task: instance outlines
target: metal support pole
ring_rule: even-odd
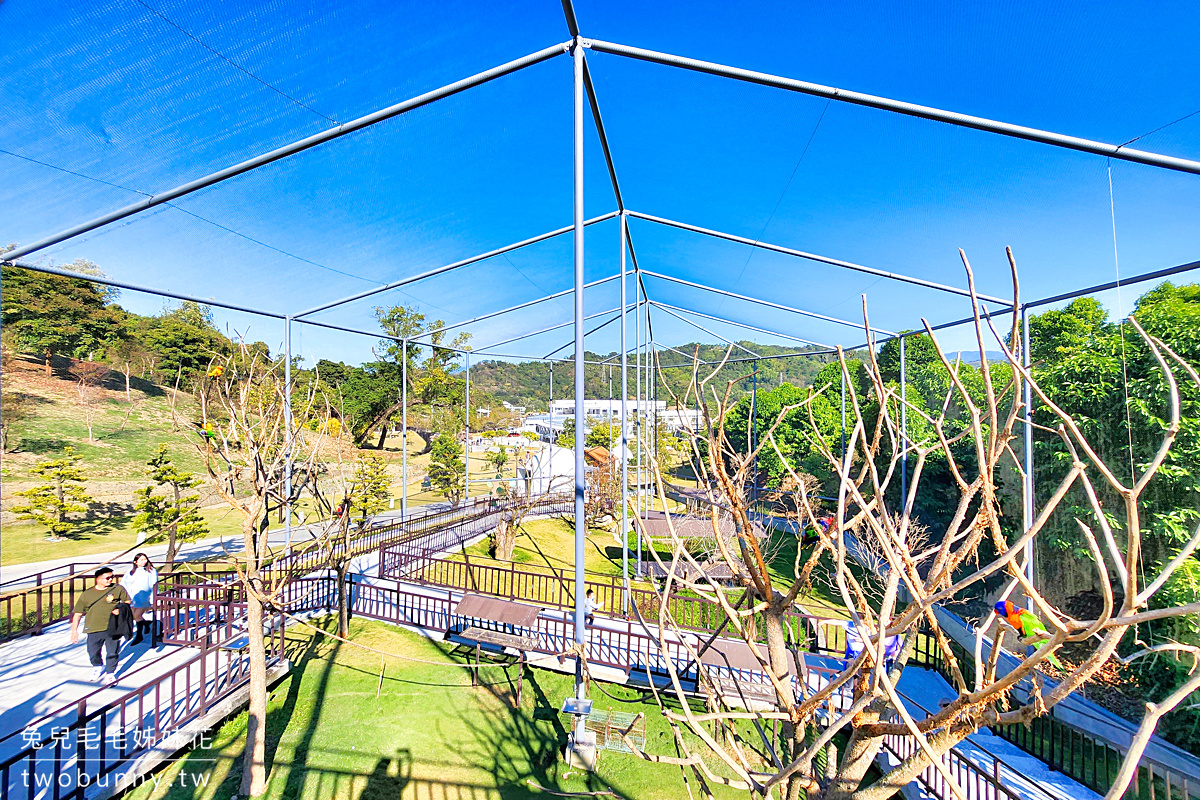
[[[585,641],[586,635],[585,579],[584,571],[586,526],[585,511],[584,440],[582,426],[584,411],[584,196],[583,188],[584,174],[583,84],[584,54],[581,40],[576,39],[572,51],[574,71],[574,238],[574,304],[575,326],[574,367],[575,417],[574,468],[575,497],[574,508],[575,555],[575,618],[574,623],[575,643],[582,646]],[[581,699],[586,697],[583,658],[576,657],[575,695]],[[577,715],[575,729],[576,742],[582,739],[586,731],[586,718]]]
[[[657,497],[657,481],[655,477],[659,454],[658,447],[658,428],[659,422],[657,405],[658,375],[657,369],[658,357],[656,348],[651,342],[648,367],[651,421],[648,448],[650,455],[649,463],[650,471],[648,475],[651,487],[648,491],[648,508],[652,509]],[[649,312],[649,305],[647,305],[647,315]]]
[[[620,340],[621,360],[621,399],[620,408],[622,472],[621,483],[622,580],[623,592],[623,614],[628,618],[630,590],[628,564],[628,468],[629,456],[627,428],[628,424],[627,405],[628,387],[627,372],[628,368],[627,349],[627,317],[626,234],[627,218],[623,213],[620,217],[620,263],[621,271],[620,286],[622,311]]]
[[[553,425],[554,377],[554,370],[555,362],[551,361],[549,364],[549,401],[548,405],[549,411],[549,443],[552,448],[554,446],[555,440]],[[551,475],[551,481],[553,476]]]
[[[1034,470],[1032,412],[1032,389],[1029,381],[1023,381],[1023,401],[1025,406],[1024,457],[1023,529],[1027,530],[1032,526],[1034,519]],[[1022,366],[1029,374],[1031,362],[1028,305],[1021,308],[1022,328]],[[1031,539],[1025,546],[1025,572],[1030,585],[1034,585],[1034,545]],[[1032,612],[1033,606],[1032,599],[1027,599],[1027,606]]]
[[[285,318],[285,402],[284,406],[286,437],[286,451],[284,467],[285,497],[285,552],[290,554],[292,531],[292,509],[293,423],[291,404],[292,383],[291,370],[292,359],[291,340],[291,316]]]
[[[464,459],[464,501],[470,501],[470,468],[469,464],[471,431],[470,426],[470,353],[465,355],[465,411],[464,418],[465,422]]]
[[[635,512],[640,522],[637,527],[637,548],[635,569],[637,578],[642,578],[642,522],[644,522],[642,511],[642,416],[643,409],[642,398],[642,361],[641,357],[642,337],[640,314],[642,305],[638,297],[637,270],[635,268],[635,382],[634,444],[636,456],[635,479]]]
[[[756,359],[752,364],[752,391],[751,418],[752,424],[750,445],[753,459],[752,507],[756,508],[758,496],[758,473],[757,440],[758,433],[757,414],[757,379],[758,363]]]
[[[907,502],[908,483],[907,466],[908,453],[906,397],[906,374],[905,339],[903,336],[900,340],[900,393],[901,405],[900,409],[901,425],[901,444],[902,448],[901,461],[901,492],[900,507],[903,512]]]
[[[407,376],[408,372],[407,365],[409,359],[408,340],[402,338],[402,450],[402,485],[401,508],[401,520],[407,520],[407,501],[408,479],[407,444],[408,436],[407,415]]]

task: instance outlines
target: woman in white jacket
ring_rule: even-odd
[[[145,553],[139,553],[134,556],[132,568],[121,584],[130,595],[132,611],[136,626],[136,635],[130,642],[130,646],[140,644],[143,640],[145,633],[150,633],[150,647],[155,647],[155,622],[153,616],[153,609],[158,579],[157,573]]]

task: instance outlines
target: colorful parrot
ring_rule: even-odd
[[[1046,640],[1050,638],[1050,633],[1043,623],[1035,615],[1007,600],[996,602],[994,607],[997,614],[1006,620],[1018,633],[1027,644]],[[1060,661],[1050,652],[1047,657],[1050,663],[1058,669],[1065,671]]]
[[[220,378],[224,372],[224,365],[216,364],[211,367],[208,371],[206,377],[213,378]]]
[[[826,514],[816,520],[816,527],[823,533],[828,533],[834,522],[834,516],[831,514]],[[801,547],[806,547],[819,541],[819,534],[814,530],[804,534],[801,543]]]

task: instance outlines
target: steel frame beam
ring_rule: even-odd
[[[573,325],[576,321],[572,320],[567,322],[561,323],[494,343],[487,346],[482,350],[490,350],[491,348],[514,342]],[[621,311],[620,307],[615,307],[604,311],[591,314],[583,317],[581,321],[587,321],[602,316],[615,313]],[[452,348],[441,348],[444,349],[454,349]]]
[[[567,226],[480,254],[473,256],[390,283],[363,291],[347,297],[312,308],[295,315],[297,319],[398,288],[500,255],[568,233],[573,230],[573,226]],[[586,221],[584,225],[592,225],[615,217],[619,212],[613,211]]]
[[[703,326],[688,319],[669,309],[664,307],[653,301],[649,301],[649,305],[660,308],[666,313],[708,334],[732,346],[742,350],[757,358],[760,355],[740,344],[731,340],[721,336]]]
[[[656,301],[651,301],[656,305],[664,309],[670,309],[686,314],[697,316],[757,332],[762,333],[821,348],[830,348],[832,345],[805,339],[776,331],[759,327],[694,310]]]
[[[640,270],[640,275],[664,280],[714,293],[720,295],[777,309],[834,323],[861,330],[866,330],[862,323],[855,323],[826,315],[782,305],[765,300],[720,289],[696,282],[648,270]],[[871,329],[891,335],[897,335],[892,332],[876,328]]]
[[[891,272],[846,261],[769,243],[673,220],[630,210],[627,215],[665,226],[696,233],[786,255],[893,280],[970,298],[969,290],[955,287],[895,272]],[[978,293],[976,297],[993,302],[1007,302],[1001,298]]]
[[[575,290],[571,288],[500,310],[476,317],[466,321],[447,324],[440,327],[426,331],[413,338],[420,338],[443,332],[447,330],[468,326],[489,319],[572,294]],[[621,275],[617,274],[593,281],[584,285],[585,290],[619,279]]]
[[[1042,130],[960,113],[822,85],[621,44],[591,39],[586,45],[597,51],[786,90],[837,101],[978,130],[1145,165],[1200,175],[1200,162]]]
[[[620,313],[618,315],[600,324],[585,332],[584,336],[585,338],[621,319]],[[570,341],[544,356],[542,360],[550,360],[555,354],[571,345]],[[618,307],[617,311],[621,311]]]

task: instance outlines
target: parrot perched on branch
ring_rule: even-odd
[[[828,533],[830,528],[834,523],[834,516],[831,514],[826,514],[816,520],[816,527],[819,528],[821,533]],[[801,546],[806,547],[812,544],[816,544],[820,539],[819,535],[815,530],[811,530],[805,533],[801,541]]]
[[[1046,640],[1050,638],[1050,633],[1040,619],[1030,612],[1021,608],[1010,601],[1004,600],[996,603],[994,607],[997,614],[1006,620],[1018,633],[1027,645]],[[1052,653],[1047,653],[1047,660],[1055,667],[1060,670],[1065,671],[1064,667]]]

